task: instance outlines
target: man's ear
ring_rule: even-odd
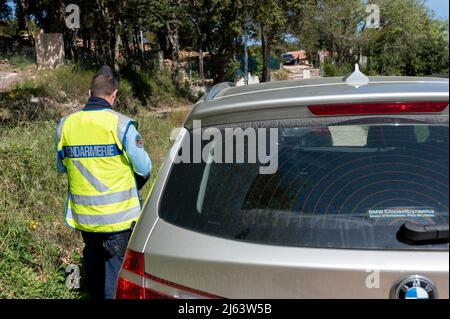
[[[111,96],[111,103],[114,104],[115,104],[117,100],[118,90],[116,89]]]
[[[89,94],[88,92],[89,97],[92,97],[91,90],[89,90]]]

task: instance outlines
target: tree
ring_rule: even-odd
[[[324,49],[325,44],[321,40],[320,29],[318,19],[318,0],[304,0],[300,1],[296,0],[288,0],[285,5],[286,7],[285,14],[287,27],[286,32],[295,35],[299,42],[300,47],[305,50],[311,61],[316,62],[317,60],[317,54],[319,50]]]
[[[318,25],[319,35],[319,41],[324,47],[330,51],[331,56],[339,67],[349,63],[354,64],[359,48],[359,40],[358,25],[363,21],[365,12],[362,1],[358,0],[338,1],[340,0],[323,0],[319,2],[319,8],[316,21]]]
[[[203,18],[204,18],[202,9],[205,2],[197,0],[192,0],[191,5],[187,7],[188,13],[188,18],[193,27],[195,31],[197,41],[197,45],[199,53],[199,74],[201,85],[205,87],[204,52],[203,54],[204,49],[204,45],[206,37],[202,29],[202,24],[204,23]]]
[[[395,1],[385,0],[377,0],[381,13],[381,30],[363,30],[365,41],[365,54],[369,56],[370,66],[376,73],[387,75],[422,75],[442,72],[448,68],[448,37],[444,34],[448,28],[448,23],[443,23],[433,18],[421,0],[399,0]]]
[[[155,35],[153,42],[158,42],[160,48],[173,62],[173,80],[179,87],[179,50],[194,50],[199,52],[199,70],[201,81],[205,82],[203,73],[208,72],[217,82],[226,81],[230,62],[235,68],[239,61],[237,57],[244,51],[243,35],[246,28],[250,37],[260,43],[257,49],[262,81],[270,81],[270,56],[274,53],[279,54],[285,50],[304,49],[312,62],[317,62],[318,51],[326,49],[330,52],[329,66],[343,73],[364,54],[368,59],[369,73],[418,75],[445,72],[448,67],[448,24],[437,19],[427,10],[423,0],[277,0],[128,0],[121,1],[106,0],[12,0],[15,4],[15,22],[17,33],[26,31],[32,40],[33,29],[40,28],[47,32],[63,32],[65,41],[66,56],[75,60],[83,59],[83,63],[115,65],[117,70],[120,65],[132,63],[136,66],[146,65],[147,57],[143,53],[140,31]],[[81,11],[81,28],[77,31],[68,29],[64,26],[65,6],[70,3],[78,4]],[[365,28],[365,4],[375,2],[381,9],[381,28],[377,30]],[[0,0],[0,19],[12,19],[7,0]],[[299,39],[295,46],[286,41],[286,35],[294,36]],[[203,62],[203,51],[208,53],[208,63]],[[76,45],[77,40],[82,40],[83,48]]]
[[[200,32],[203,36],[204,44],[208,51],[211,57],[210,62],[210,69],[214,76],[214,82],[222,82],[226,80],[228,67],[230,63],[235,55],[239,39],[242,33],[243,17],[243,5],[242,1],[224,0],[203,0],[197,3],[196,9],[198,9],[197,18],[199,21]]]
[[[254,0],[250,0],[249,5],[254,24],[259,28],[262,49],[263,63],[262,82],[266,82],[270,81],[270,58],[272,46],[281,40],[282,36],[286,30],[286,22],[287,20],[285,14],[286,9],[284,1],[276,0],[264,0],[260,1]]]

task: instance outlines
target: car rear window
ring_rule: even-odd
[[[164,189],[159,208],[160,217],[170,223],[194,231],[224,238],[261,244],[308,247],[367,249],[415,249],[448,250],[448,244],[410,245],[398,239],[398,231],[405,222],[420,224],[448,224],[449,133],[447,120],[432,121],[428,119],[373,118],[347,121],[300,123],[295,121],[277,122],[278,134],[278,168],[274,174],[260,174],[260,163],[179,163],[173,165]],[[263,126],[258,123],[251,123],[252,127]]]

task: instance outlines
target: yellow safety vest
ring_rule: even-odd
[[[136,184],[131,163],[123,147],[123,141],[128,127],[132,124],[136,125],[135,121],[121,114],[110,109],[80,111],[62,119],[59,123],[57,129],[57,150],[67,171],[69,185],[66,206],[66,220],[69,226],[76,229],[88,232],[110,233],[129,229],[132,222],[138,219],[141,209],[141,201]]]

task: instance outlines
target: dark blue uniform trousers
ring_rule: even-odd
[[[131,233],[131,229],[126,231],[117,233],[102,233],[82,232],[82,236],[85,244],[83,251],[83,267],[84,271],[83,282],[86,290],[92,299],[112,299],[114,296],[118,275],[123,262],[125,253]]]

